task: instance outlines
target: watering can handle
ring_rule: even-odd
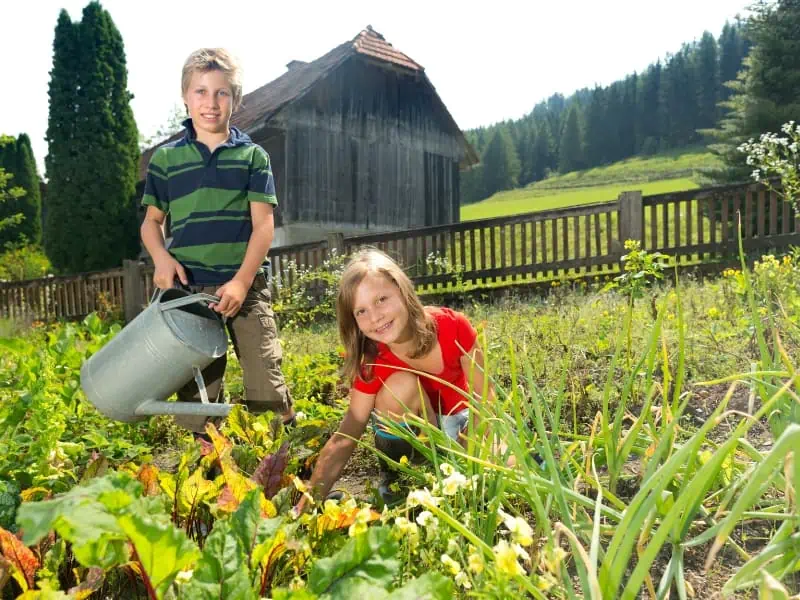
[[[222,300],[218,297],[210,294],[199,293],[166,302],[160,305],[159,309],[163,312],[173,309],[181,307],[199,302],[218,303]]]

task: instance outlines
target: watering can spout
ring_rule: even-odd
[[[148,400],[137,406],[134,413],[138,416],[169,415],[188,416],[227,417],[233,405],[218,403],[170,402],[155,400]]]

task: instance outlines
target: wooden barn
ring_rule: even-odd
[[[313,62],[291,61],[284,75],[244,96],[242,107],[233,115],[232,124],[244,131],[270,154],[279,202],[275,246],[320,240],[330,232],[349,234],[397,230],[459,221],[459,170],[477,164],[478,158],[438,95],[422,66],[389,44],[383,36],[369,27]],[[142,156],[142,180],[152,150]]]

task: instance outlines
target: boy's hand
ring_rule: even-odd
[[[183,266],[175,259],[171,255],[167,255],[162,259],[155,262],[155,270],[153,278],[154,285],[161,290],[166,290],[172,288],[176,277],[180,280],[183,285],[188,285],[188,279]]]
[[[240,309],[246,297],[248,289],[241,280],[233,279],[216,290],[216,295],[220,297],[220,302],[217,304],[210,304],[209,307],[229,318],[235,316]]]

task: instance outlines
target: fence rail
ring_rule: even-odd
[[[639,239],[645,249],[672,255],[683,265],[731,259],[737,255],[739,230],[746,250],[777,248],[800,243],[800,214],[776,193],[756,184],[741,184],[646,196],[638,192],[623,192],[617,200],[593,204],[402,231],[347,237],[332,233],[326,240],[272,249],[269,254],[273,286],[292,285],[301,269],[318,269],[332,253],[347,254],[366,244],[380,248],[400,261],[421,291],[443,291],[465,285],[500,285],[518,282],[603,275],[619,272],[624,240]],[[152,266],[127,260],[122,268],[73,276],[0,283],[0,317],[29,320],[75,319],[101,308],[123,308],[128,321],[146,305],[153,293]]]

